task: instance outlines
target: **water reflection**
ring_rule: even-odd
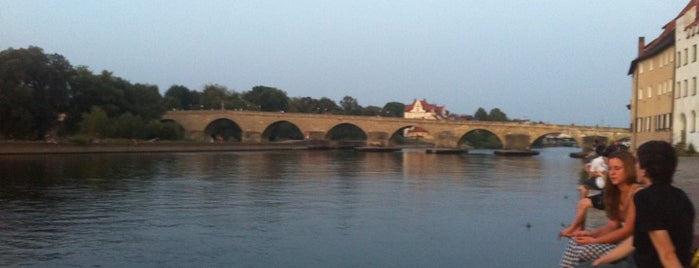
[[[350,151],[304,151],[258,152],[33,156],[0,156],[0,266],[151,266],[340,267],[372,266],[387,267],[423,266],[480,266],[501,267],[520,266],[549,267],[557,263],[565,241],[556,239],[556,233],[571,219],[576,200],[575,187],[581,161],[567,157],[571,149],[546,149],[540,156],[521,158],[497,157],[486,151],[463,155],[436,155],[413,151],[392,153],[366,153]],[[699,180],[692,171],[697,158],[681,161],[677,184],[691,192],[699,194]]]

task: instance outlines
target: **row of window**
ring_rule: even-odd
[[[676,89],[674,97],[677,99],[684,97],[693,96],[697,95],[697,77],[692,77],[692,80],[687,79],[680,81],[676,83]],[[672,91],[672,88],[670,86],[671,81],[669,80],[664,82],[657,85],[657,94],[658,96]],[[645,98],[652,98],[653,94],[653,90],[652,86],[648,86],[645,91],[641,88],[638,89],[637,99],[641,100]]]
[[[667,130],[671,130],[672,126],[672,113],[663,114],[654,116],[650,116],[642,118],[636,118],[635,123],[635,130],[637,133],[648,132],[653,132]]]
[[[678,61],[676,63],[676,67],[679,68],[683,65],[687,65],[689,62],[689,57],[690,53],[689,52],[689,48],[684,48],[684,58],[681,56],[683,56],[682,51],[678,51],[677,53],[677,57]],[[692,49],[691,56],[692,54],[691,62],[696,62],[697,58],[697,46],[695,43],[692,47]],[[651,69],[652,71],[652,66]]]
[[[689,81],[686,79],[681,82],[679,80],[676,85],[678,90],[675,91],[675,98],[678,99],[682,97],[687,97],[689,94],[690,89],[691,91],[691,95],[694,96],[697,94],[697,79],[698,78],[694,77],[691,80],[691,88],[689,85]]]
[[[662,52],[659,56],[646,60],[649,70],[652,71],[654,68],[655,62],[656,57],[658,61],[658,68],[660,68],[671,63],[674,59],[673,60],[673,55],[674,55],[672,51]],[[644,63],[639,63],[638,65],[639,73],[643,74],[644,70]]]
[[[644,117],[635,119],[635,133],[644,133],[663,131],[668,131],[672,129],[672,113],[668,113],[659,115]],[[692,133],[697,132],[697,115],[696,111],[691,111],[688,120],[687,130]],[[685,118],[684,114],[681,117],[683,121]]]
[[[661,95],[672,91],[672,80],[667,80],[657,85],[657,95]],[[651,98],[652,96],[652,86],[648,86],[645,92],[642,88],[639,88],[638,91],[637,98],[640,100],[644,98],[644,93],[647,98]]]

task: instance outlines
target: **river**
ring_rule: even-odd
[[[566,241],[556,235],[572,218],[577,200],[577,187],[582,161],[567,156],[577,148],[546,148],[534,157],[505,157],[492,155],[492,151],[476,151],[459,155],[426,154],[418,150],[391,153],[357,152],[351,150],[190,153],[26,155],[0,156],[0,266],[76,267],[556,267]],[[681,158],[676,184],[689,192],[697,205],[699,192],[699,179],[693,169],[699,164],[699,158]]]

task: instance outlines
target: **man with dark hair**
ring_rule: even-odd
[[[689,267],[691,259],[691,251],[695,213],[694,207],[684,191],[671,185],[678,160],[674,149],[669,143],[662,141],[648,141],[640,146],[637,151],[637,173],[639,182],[648,186],[634,195],[634,200],[636,211],[636,217],[633,244],[635,248],[634,261],[638,267]]]

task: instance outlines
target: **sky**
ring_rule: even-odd
[[[289,1],[229,0],[223,1],[131,0],[0,0],[0,50],[38,46],[46,53],[63,55],[73,66],[86,66],[96,74],[106,70],[132,83],[157,85],[162,95],[174,84],[200,91],[208,84],[218,84],[236,92],[248,91],[259,85],[280,88],[290,97],[329,98],[338,102],[346,95],[355,98],[361,106],[383,106],[389,102],[411,103],[416,99],[443,106],[453,114],[473,115],[478,108],[502,110],[511,118],[566,125],[629,127],[630,121],[626,105],[630,102],[631,76],[627,75],[631,61],[637,56],[639,36],[645,36],[647,43],[659,36],[663,26],[675,18],[690,0],[509,0],[449,0],[435,1],[399,0],[299,0]]]

